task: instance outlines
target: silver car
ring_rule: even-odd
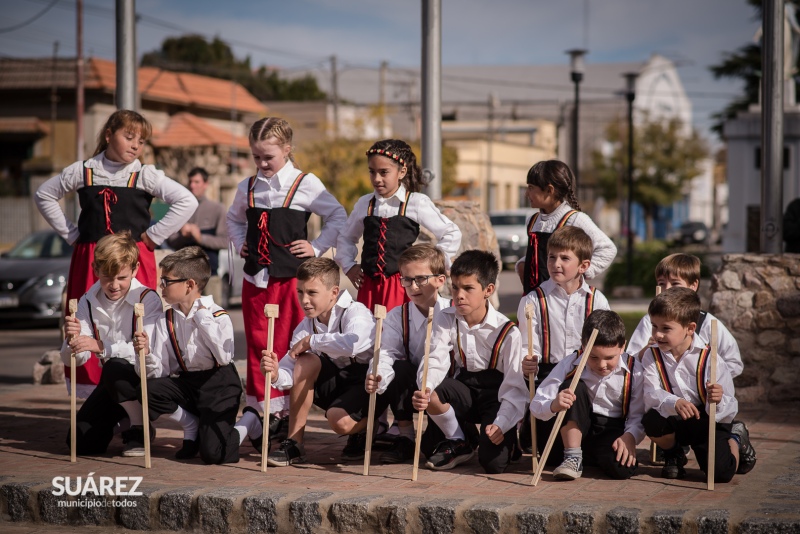
[[[524,259],[527,250],[528,238],[526,224],[528,220],[537,210],[530,208],[521,208],[519,209],[493,211],[489,213],[490,220],[497,237],[501,258],[501,262],[504,266],[511,267],[520,259]]]

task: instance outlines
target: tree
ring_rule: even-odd
[[[677,118],[666,120],[648,120],[634,128],[634,171],[633,198],[643,209],[647,223],[647,240],[653,239],[653,220],[659,206],[668,206],[684,197],[691,180],[702,173],[700,163],[710,154],[706,143],[694,129],[686,136],[684,124]],[[618,120],[609,124],[606,130],[606,138],[613,148],[609,155],[597,150],[592,152],[593,166],[596,182],[606,199],[620,201],[627,197],[627,184],[628,152],[627,121]]]
[[[324,100],[328,97],[318,86],[314,77],[310,75],[290,80],[281,78],[276,70],[262,65],[254,72],[249,56],[242,60],[237,59],[228,44],[216,37],[210,43],[201,35],[184,35],[186,36],[168,38],[163,41],[160,50],[147,53],[142,57],[142,66],[152,66],[176,72],[190,72],[239,82],[259,100],[292,100],[299,101]]]

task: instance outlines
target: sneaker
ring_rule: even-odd
[[[143,425],[134,425],[128,430],[124,439],[125,446],[122,453],[123,457],[141,457],[145,456]]]
[[[682,448],[680,447],[676,447],[671,451],[665,451],[665,462],[661,474],[662,478],[671,479],[685,478],[686,474],[684,467],[687,464],[688,460]]]
[[[192,459],[198,454],[199,450],[199,439],[191,440],[184,439],[182,448],[176,452],[175,457],[177,459]]]
[[[433,470],[449,470],[462,463],[469,461],[474,456],[474,451],[463,438],[462,439],[446,440],[442,442],[437,446],[435,451],[428,459],[425,466]]]
[[[574,456],[570,456],[565,458],[563,462],[553,471],[553,475],[556,480],[574,480],[581,477],[583,464],[581,457]]]
[[[284,439],[281,443],[277,450],[270,452],[267,457],[267,465],[277,467],[287,466],[298,463],[305,463],[306,459],[303,444],[299,443],[293,439]]]
[[[386,424],[381,421],[377,421],[378,428],[374,437],[373,442],[375,446],[384,447],[391,447],[400,437],[397,424],[393,423],[390,427],[387,428]]]
[[[739,449],[739,464],[737,470],[737,474],[746,474],[754,468],[756,461],[756,453],[749,439],[749,432],[745,424],[739,421],[734,421],[732,425],[731,434],[738,437]]]
[[[413,459],[415,450],[415,442],[407,437],[401,436],[397,436],[390,448],[382,453],[379,459],[381,463],[392,464],[406,463]]]
[[[348,435],[347,443],[346,444],[342,451],[341,458],[344,461],[359,461],[364,459],[366,444],[366,432],[360,432],[360,433]]]

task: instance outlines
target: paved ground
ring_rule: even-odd
[[[692,459],[687,480],[669,482],[659,478],[660,467],[646,465],[647,443],[639,445],[640,473],[630,481],[612,481],[589,469],[578,482],[554,482],[547,472],[537,487],[530,486],[530,457],[525,457],[502,475],[483,475],[476,459],[450,472],[434,472],[420,468],[418,482],[411,482],[411,465],[373,465],[370,476],[363,476],[361,463],[342,463],[337,459],[345,441],[326,429],[320,414],[312,416],[307,448],[310,464],[299,467],[269,468],[267,475],[260,472],[260,458],[247,442],[242,447],[243,458],[237,465],[205,466],[198,460],[183,462],[171,458],[180,443],[180,433],[168,424],[158,426],[158,438],[153,447],[153,469],[145,470],[142,460],[120,457],[121,441],[115,439],[107,456],[81,459],[71,465],[64,440],[69,419],[69,401],[62,385],[41,386],[11,385],[0,387],[0,493],[4,520],[53,521],[42,494],[51,492],[54,476],[141,476],[151,501],[150,528],[157,528],[168,520],[162,498],[159,518],[153,511],[162,494],[185,491],[195,514],[182,526],[218,532],[203,519],[203,493],[230,500],[233,512],[243,514],[221,531],[245,531],[249,520],[241,499],[266,492],[275,499],[274,514],[280,531],[305,530],[298,525],[295,504],[313,502],[322,522],[310,531],[343,530],[336,521],[337,505],[361,503],[367,512],[361,530],[379,526],[379,510],[398,503],[408,509],[408,524],[401,531],[415,532],[425,528],[424,505],[433,501],[452,517],[451,524],[433,530],[444,532],[471,526],[469,513],[475,509],[497,518],[500,531],[516,531],[515,518],[536,504],[538,517],[549,518],[548,532],[567,528],[569,512],[592,521],[591,532],[611,524],[616,510],[635,510],[637,525],[657,525],[660,517],[677,517],[686,529],[704,525],[723,527],[699,530],[725,532],[736,524],[742,532],[773,532],[772,527],[800,531],[800,406],[745,406],[740,417],[748,422],[759,459],[754,471],[707,492],[704,477]],[[119,514],[89,518],[72,514],[63,522],[126,524]],[[11,529],[6,522],[0,528],[4,532],[40,532],[34,525]],[[751,529],[769,520],[767,530]]]

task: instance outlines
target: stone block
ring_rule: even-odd
[[[783,328],[786,323],[776,310],[772,309],[766,309],[768,310],[756,314],[756,318],[755,320],[757,328],[761,330]]]
[[[772,309],[774,305],[775,299],[771,291],[766,290],[756,291],[754,301],[754,306],[757,311],[766,311],[766,309]]]
[[[729,513],[727,510],[717,509],[712,509],[701,512],[697,517],[697,530],[698,534],[728,534]]]
[[[393,498],[377,505],[375,509],[375,514],[378,520],[378,527],[379,531],[389,534],[404,534],[408,526],[408,517],[409,507],[418,500],[411,498]]]
[[[164,493],[159,497],[158,512],[161,527],[168,530],[172,530],[176,531],[189,529],[191,517],[197,517],[197,511],[193,504],[193,494],[199,488],[179,488]]]
[[[747,310],[753,307],[754,293],[751,291],[741,291],[736,298],[736,305],[740,308]]]
[[[204,532],[226,534],[232,530],[232,524],[235,519],[232,515],[237,499],[247,491],[239,489],[220,488],[198,496],[197,503],[199,514],[199,522]]]
[[[763,287],[763,283],[756,273],[752,271],[745,271],[742,277],[742,281],[745,286],[750,289],[759,289]]]
[[[784,293],[796,289],[792,279],[783,273],[772,276],[766,276],[764,277],[766,285],[772,289],[777,294]]]
[[[548,529],[549,519],[552,512],[551,508],[539,506],[529,507],[517,514],[517,524],[520,534],[546,534]]]
[[[753,329],[754,325],[754,315],[750,310],[744,313],[735,317],[732,323],[733,328],[738,331],[747,330]]]
[[[76,497],[81,503],[77,508],[77,515],[75,522],[79,525],[90,525],[99,526],[112,524],[114,520],[114,508],[107,503],[105,497],[91,496],[88,495]]]
[[[58,496],[53,495],[53,487],[41,489],[37,493],[37,497],[39,512],[39,518],[46,523],[58,525],[66,525],[69,521],[69,513],[72,508],[59,506],[59,502],[73,501],[73,498],[66,495]]]
[[[740,290],[742,286],[741,285],[741,281],[738,274],[731,270],[726,270],[719,275],[718,280],[719,285],[723,288],[733,290]]]
[[[683,526],[683,517],[687,510],[660,510],[653,513],[651,520],[655,528],[655,532],[662,534],[680,534]]]
[[[496,533],[500,531],[501,523],[501,510],[510,505],[507,503],[481,503],[472,506],[464,512],[464,517],[468,525],[475,534]]]
[[[65,382],[64,365],[60,356],[60,351],[56,350],[50,350],[45,352],[33,366],[33,384],[60,384]]]
[[[593,506],[576,504],[568,507],[563,513],[565,531],[569,534],[590,534],[594,532],[595,522],[595,512],[596,508]]]
[[[245,497],[242,503],[248,534],[274,533],[278,531],[278,522],[277,517],[278,503],[286,495],[282,493],[272,493],[267,492]]]
[[[738,534],[796,534],[800,529],[800,525],[797,520],[774,518],[747,518],[738,525]]]
[[[455,526],[455,522],[456,508],[461,501],[459,500],[432,500],[420,505],[418,510],[423,532],[435,532],[438,534],[446,534],[454,532]]]
[[[736,296],[736,293],[732,291],[717,291],[712,296],[710,310],[713,314],[727,323],[733,316]]]
[[[760,346],[769,349],[782,349],[786,339],[786,337],[784,333],[778,330],[765,330],[758,334],[758,342]]]
[[[322,517],[320,501],[333,495],[331,492],[312,492],[292,501],[289,506],[290,513],[295,531],[305,534],[311,534],[317,531],[322,522]]]
[[[332,503],[328,513],[328,518],[330,522],[338,532],[357,532],[369,530],[374,530],[374,525],[370,524],[369,503],[379,497],[372,496],[366,496],[343,499]]]
[[[607,530],[608,534],[638,534],[640,531],[640,524],[639,520],[640,514],[640,510],[636,508],[616,507],[606,513]]]
[[[157,503],[157,497],[155,496],[159,489],[151,486],[140,486],[137,491],[141,492],[143,495],[133,496],[122,496],[117,498],[118,501],[123,501],[132,502],[133,506],[119,506],[118,521],[124,528],[131,530],[151,530],[158,523],[153,520],[153,513]]]
[[[0,499],[2,499],[2,508],[13,522],[32,521],[34,515],[32,505],[32,494],[31,489],[40,483],[28,482],[8,482],[0,486]]]
[[[800,317],[800,292],[795,292],[793,293],[779,296],[776,301],[776,308],[782,317],[787,318]]]

